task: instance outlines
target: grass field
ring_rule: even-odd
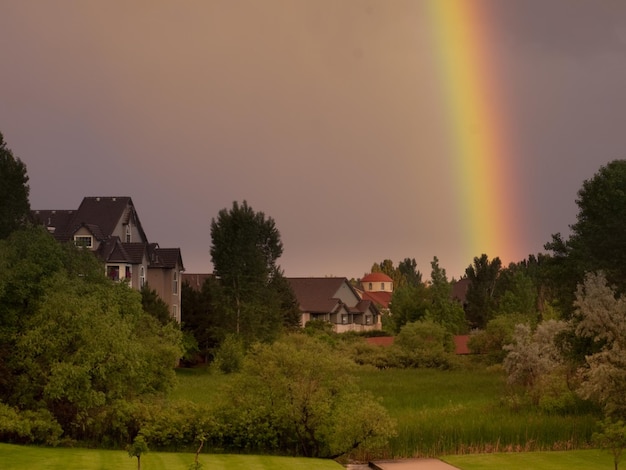
[[[512,470],[605,470],[613,468],[613,457],[609,453],[596,450],[574,450],[576,451],[558,452],[507,453],[499,454],[480,454],[449,456],[442,459],[463,470],[499,470],[503,469]]]
[[[572,415],[546,414],[534,409],[523,409],[515,412],[503,405],[504,379],[501,373],[478,368],[443,371],[424,369],[402,370],[398,369],[378,370],[363,368],[358,372],[361,387],[382,398],[382,402],[398,425],[398,436],[392,439],[384,455],[353,455],[359,459],[408,457],[493,452],[553,450],[566,450],[586,447],[595,428],[597,417],[588,412]],[[210,374],[205,370],[179,370],[180,384],[174,395],[174,399],[186,399],[202,403],[213,403],[219,395],[219,387],[229,380],[228,376]]]
[[[507,451],[565,450],[586,447],[593,432],[598,418],[590,413],[571,415],[547,414],[535,409],[523,409],[515,412],[502,404],[504,381],[502,373],[480,369],[441,371],[428,369],[410,370],[391,369],[382,371],[362,369],[359,374],[362,387],[383,398],[383,403],[398,424],[398,436],[390,441],[388,458],[439,455]]]
[[[22,470],[26,469],[55,470],[137,470],[137,460],[128,456],[127,452],[123,451],[65,448],[45,448],[0,444],[0,469],[5,470]],[[332,460],[263,456],[201,454],[199,460],[205,470],[341,470],[342,466]],[[153,452],[141,457],[142,470],[188,470],[190,465],[194,463],[195,454]]]

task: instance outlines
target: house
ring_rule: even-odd
[[[391,299],[393,294],[393,281],[391,277],[381,272],[376,272],[365,275],[360,281],[360,287],[357,291],[362,299],[372,301],[381,311],[388,313],[390,312]]]
[[[347,278],[335,277],[316,278],[311,276],[302,278],[287,278],[299,304],[302,317],[300,322],[304,327],[309,320],[321,320],[331,323],[335,332],[378,330],[382,328],[380,313],[374,303],[370,300],[361,298],[353,286],[348,282]]]
[[[180,286],[181,275],[184,268],[180,248],[162,248],[156,243],[150,243],[143,229],[131,197],[85,197],[77,210],[33,210],[34,219],[46,227],[49,232],[60,242],[72,242],[95,253],[104,262],[106,275],[112,280],[128,282],[131,287],[139,290],[147,283],[170,307],[172,317],[180,322],[181,295]]]

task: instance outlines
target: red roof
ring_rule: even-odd
[[[392,296],[392,292],[381,292],[363,291],[362,294],[362,298],[368,300],[372,301],[376,305],[380,306],[383,308],[389,308]]]
[[[471,353],[467,345],[470,335],[455,335],[454,338],[455,350],[455,354],[460,355],[465,355]],[[390,346],[394,343],[395,337],[370,337],[366,339],[369,344],[383,346]]]
[[[381,272],[374,272],[376,273],[371,273],[365,276],[361,279],[361,282],[393,282],[392,278],[391,278],[387,275]]]

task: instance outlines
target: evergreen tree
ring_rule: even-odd
[[[18,158],[14,157],[12,152],[6,145],[2,133],[0,133],[0,239],[5,239],[12,232],[21,227],[26,223],[30,216],[29,191],[28,178],[25,164]]]

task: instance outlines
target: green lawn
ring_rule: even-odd
[[[42,470],[136,470],[138,460],[129,457],[126,451],[99,450],[76,448],[46,448],[0,444],[0,469],[7,470],[37,469]],[[341,470],[343,467],[334,461],[329,460],[267,456],[223,455],[217,454],[201,454],[199,460],[205,470]],[[195,454],[151,452],[141,457],[142,470],[188,470],[190,465],[194,462]]]
[[[503,469],[511,470],[613,470],[613,459],[610,453],[597,450],[578,450],[576,451],[553,452],[511,453],[479,454],[447,456],[441,459],[463,470],[499,470]]]

